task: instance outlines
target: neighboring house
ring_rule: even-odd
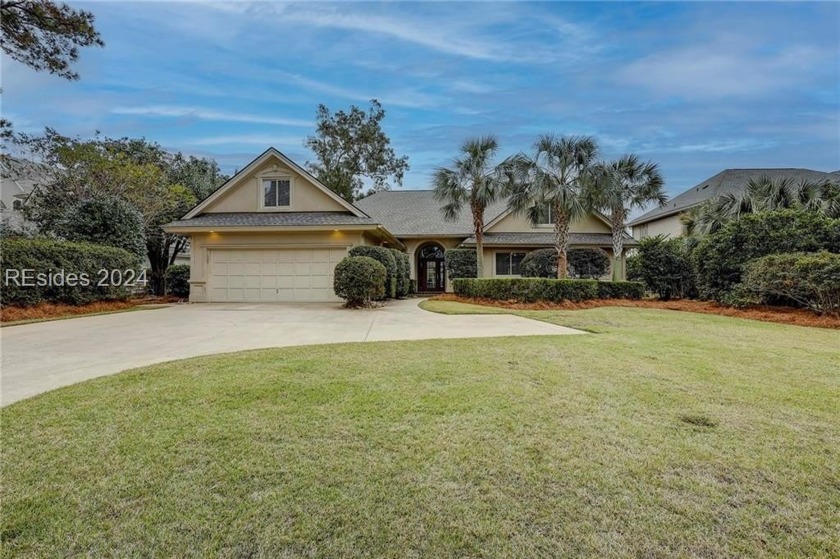
[[[655,208],[630,222],[634,238],[638,240],[648,237],[662,235],[673,237],[681,236],[684,232],[681,217],[684,213],[710,199],[725,194],[741,195],[745,192],[748,182],[752,179],[758,179],[765,176],[773,180],[788,179],[818,182],[826,180],[840,181],[840,170],[830,173],[805,169],[780,168],[770,169],[727,169],[670,199],[664,206]]]
[[[35,230],[34,224],[26,221],[23,215],[23,210],[32,192],[37,185],[42,183],[49,175],[46,167],[24,159],[3,155],[0,158],[0,219],[3,229],[24,232],[30,232]]]
[[[444,265],[444,250],[455,247],[475,247],[469,210],[465,210],[458,221],[445,221],[431,191],[382,191],[350,205],[278,150],[271,147],[179,220],[166,225],[164,230],[190,237],[191,302],[334,301],[333,269],[354,245],[379,245],[407,251],[411,260],[411,274],[421,292],[439,292],[449,287]],[[521,260],[529,251],[553,246],[551,224],[533,226],[525,217],[509,213],[504,203],[496,203],[486,211],[484,266],[488,277],[517,277]],[[608,223],[603,216],[592,214],[572,224],[572,247],[601,247],[609,253],[612,242]],[[627,246],[635,246],[635,241],[627,236]]]

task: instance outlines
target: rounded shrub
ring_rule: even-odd
[[[344,299],[347,307],[356,307],[368,305],[370,301],[383,298],[385,290],[385,283],[387,275],[386,268],[378,260],[365,256],[348,256],[341,260],[336,266],[334,274],[334,291],[337,296]]]
[[[662,300],[689,298],[696,296],[695,280],[689,251],[684,238],[669,239],[661,235],[643,239],[639,245],[637,255],[628,259],[628,279],[642,281],[648,290],[654,293]]]
[[[396,260],[391,249],[383,247],[370,245],[362,245],[351,248],[348,252],[349,256],[356,257],[363,256],[371,258],[381,263],[384,267],[386,271],[385,288],[384,293],[378,298],[392,298],[396,297],[397,285],[397,267]]]
[[[476,251],[473,249],[460,249],[454,248],[445,250],[444,259],[445,269],[450,280],[457,278],[477,278],[477,266]]]
[[[145,253],[144,223],[142,214],[131,204],[118,197],[103,195],[83,200],[69,207],[55,226],[55,233],[64,239],[73,242],[85,242],[120,248],[142,257]]]
[[[610,258],[604,249],[596,248],[570,249],[567,254],[567,262],[569,277],[580,279],[596,279],[604,276],[609,272],[610,266]]]
[[[190,279],[190,266],[187,264],[171,265],[167,270],[165,275],[166,285],[166,293],[172,295],[182,298],[188,298],[190,290],[189,277]]]
[[[523,259],[520,264],[520,269],[522,277],[553,278],[557,278],[557,251],[554,249],[540,249],[528,253]]]
[[[791,253],[770,255],[753,260],[745,266],[741,281],[728,295],[726,302],[739,306],[754,304],[786,304],[804,307],[821,314],[840,315],[840,255],[827,252],[817,253]]]

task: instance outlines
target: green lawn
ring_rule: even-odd
[[[840,342],[839,332],[679,312],[624,308],[603,308],[580,311],[518,313],[598,333],[584,336],[508,338],[338,345],[258,351],[158,365],[60,390],[2,409],[2,555],[10,557],[484,557],[838,557],[840,553]],[[465,310],[448,303],[448,313]]]

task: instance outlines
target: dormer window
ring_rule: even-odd
[[[263,207],[267,209],[276,208],[289,208],[291,205],[291,177],[279,177],[277,178],[266,178],[262,180],[263,188]]]

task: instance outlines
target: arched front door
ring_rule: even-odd
[[[444,254],[444,250],[440,245],[434,244],[428,244],[421,247],[418,252],[417,263],[417,288],[419,292],[444,291],[445,287]]]

